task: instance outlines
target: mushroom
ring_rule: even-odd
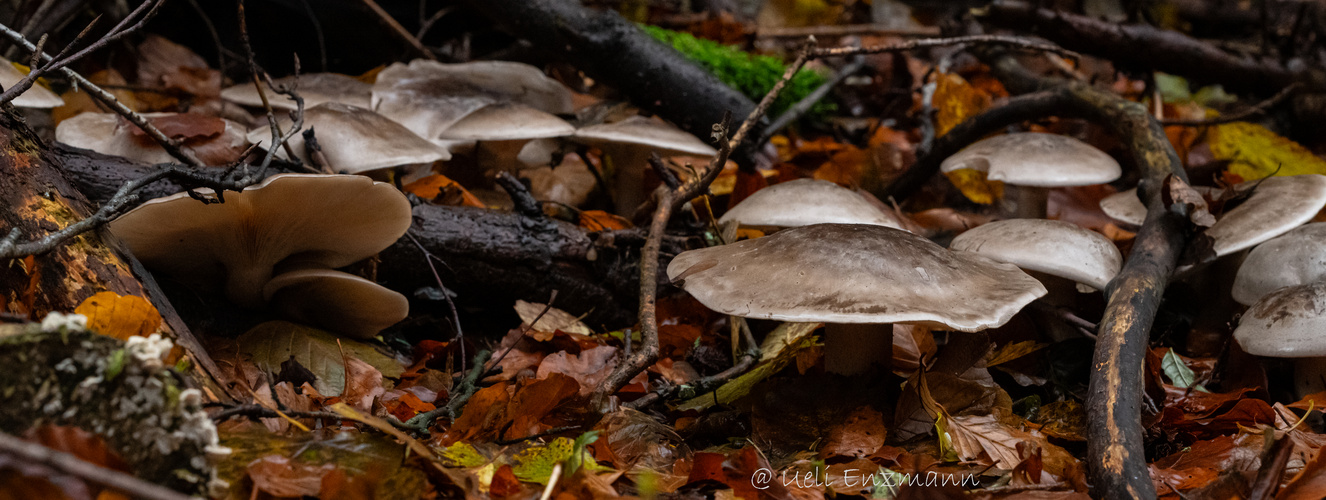
[[[1326,280],[1326,223],[1311,223],[1294,229],[1280,236],[1270,239],[1252,249],[1239,267],[1231,290],[1233,298],[1241,304],[1250,305],[1269,293],[1280,288]]]
[[[760,189],[725,213],[719,220],[720,225],[735,221],[742,226],[765,230],[825,223],[870,224],[906,230],[892,215],[880,210],[856,192],[827,181],[812,179],[796,179]]]
[[[1147,209],[1138,196],[1137,189],[1133,188],[1104,197],[1098,205],[1106,215],[1116,220],[1135,226],[1141,226],[1147,214]]]
[[[1071,137],[1053,134],[1026,132],[1001,135],[978,141],[943,161],[940,168],[945,175],[965,168],[984,172],[987,180],[1004,182],[1005,186],[1005,200],[1015,204],[1013,212],[1027,218],[1045,218],[1048,188],[1092,185],[1110,182],[1120,177],[1121,169],[1117,161],[1102,151]]]
[[[860,373],[872,362],[890,362],[892,349],[892,323],[928,324],[966,332],[1001,326],[1026,305],[1047,292],[1039,282],[1012,265],[996,262],[972,253],[950,251],[922,237],[886,226],[858,224],[817,224],[783,230],[766,237],[680,253],[668,266],[668,277],[712,310],[736,316],[796,322],[826,322],[825,360],[828,370],[849,374]]]
[[[297,321],[354,338],[367,339],[408,316],[409,304],[406,296],[355,275],[324,268],[313,268],[290,271],[275,276],[263,288],[262,295],[272,308]]]
[[[277,86],[291,86],[297,84],[298,95],[304,100],[304,108],[310,108],[326,102],[335,102],[363,108],[369,108],[372,89],[372,85],[350,76],[334,73],[312,73],[298,75],[297,81],[294,75],[273,80]],[[244,106],[262,107],[263,103],[253,83],[249,82],[229,87],[221,91],[221,98]],[[264,89],[268,102],[273,109],[294,111],[298,108],[295,102],[271,91]]]
[[[485,169],[519,171],[525,164],[520,158],[523,149],[531,140],[567,136],[575,132],[575,128],[565,121],[551,114],[520,104],[507,103],[489,105],[464,117],[442,133],[440,139],[455,141],[476,141],[476,159]]]
[[[242,307],[259,308],[263,303],[263,288],[281,268],[337,268],[368,258],[391,245],[406,232],[411,222],[411,207],[405,196],[391,186],[361,176],[343,175],[284,174],[273,176],[238,193],[224,193],[224,203],[204,204],[183,193],[149,201],[109,223],[111,233],[127,243],[133,254],[147,266],[203,291],[221,289],[229,300]]]
[[[14,106],[22,108],[30,108],[45,109],[58,107],[64,104],[63,98],[39,84],[34,82],[31,87],[18,95],[11,102]],[[7,90],[27,76],[24,72],[18,70],[10,60],[0,57],[0,86]]]
[[[415,60],[408,64],[396,63],[380,72],[372,91],[371,109],[404,125],[426,139],[433,140],[440,138],[444,132],[469,114],[495,103],[516,103],[554,114],[568,114],[574,111],[571,91],[560,83],[546,76],[537,68],[526,64],[501,61],[487,61],[456,64],[447,64],[426,60]]]
[[[599,147],[613,167],[615,204],[619,214],[629,217],[646,198],[644,190],[644,173],[651,153],[657,152],[660,156],[689,155],[712,157],[718,153],[715,149],[694,136],[660,119],[635,115],[617,122],[592,125],[577,130],[573,136],[576,141]]]
[[[174,163],[179,162],[135,125],[116,114],[85,112],[63,121],[56,127],[56,140],[71,146],[90,150],[103,154],[123,157],[146,164]],[[144,116],[166,135],[182,141],[181,148],[194,154],[198,160],[207,165],[224,165],[237,159],[249,145],[244,127],[231,121],[205,115],[176,113],[145,113]]]
[[[1254,189],[1251,196],[1238,206],[1224,213],[1204,234],[1213,240],[1213,249],[1217,257],[1228,255],[1251,247],[1287,232],[1311,220],[1326,204],[1326,176],[1315,174],[1274,177],[1245,182],[1235,186],[1235,190],[1244,191]]]
[[[1326,329],[1326,282],[1318,281],[1311,283],[1280,288],[1259,299],[1241,318],[1233,335],[1246,352],[1258,356],[1282,358],[1294,358],[1294,377],[1296,394],[1300,397],[1326,390],[1326,335],[1321,335]]]
[[[316,139],[331,168],[335,171],[354,174],[407,165],[427,164],[452,158],[449,151],[418,136],[398,123],[367,109],[334,102],[327,102],[304,110],[304,127],[314,129]],[[288,143],[301,161],[310,164],[302,132],[291,137]],[[270,127],[263,127],[249,132],[249,140],[255,143],[271,141]],[[282,121],[282,130],[288,132],[290,120]],[[284,148],[279,148],[278,156],[285,157]]]

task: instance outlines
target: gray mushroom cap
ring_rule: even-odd
[[[567,122],[553,115],[531,107],[512,103],[489,105],[464,117],[441,134],[441,139],[488,141],[520,140],[525,141],[535,139],[566,136],[575,133],[575,128]]]
[[[1232,289],[1232,297],[1241,304],[1250,305],[1267,294],[1279,288],[1309,283],[1326,279],[1326,223],[1311,223],[1292,230],[1257,246],[1248,254],[1238,270]]]
[[[766,237],[681,253],[667,268],[668,276],[709,308],[722,313],[746,317],[796,322],[864,323],[925,323],[968,332],[1001,326],[1026,305],[1048,292],[1038,281],[1012,265],[996,262],[975,254],[950,251],[926,239],[901,230],[875,225],[851,224],[820,224],[788,229]]]
[[[40,85],[34,83],[31,87],[18,95],[11,102],[15,107],[45,109],[59,107],[65,103],[60,96]],[[20,71],[7,59],[0,57],[0,85],[6,90],[27,76]]]
[[[424,164],[452,158],[446,149],[420,137],[403,126],[367,109],[334,102],[327,102],[304,110],[304,129],[313,128],[322,151],[332,168],[339,172],[354,173],[414,164]],[[302,132],[291,137],[289,144],[301,161],[310,164]],[[270,127],[262,127],[249,132],[248,139],[253,143],[271,144]],[[290,119],[281,121],[282,131],[289,132]],[[278,150],[278,156],[285,158],[286,152],[282,148]]]
[[[1119,271],[1122,265],[1122,255],[1112,241],[1100,234],[1063,221],[1040,219],[1011,219],[988,223],[966,231],[954,238],[949,249],[976,253],[997,261],[1013,264],[1021,268],[1067,279],[1103,290]]]
[[[1100,201],[1099,206],[1106,215],[1116,220],[1137,226],[1143,225],[1147,214],[1147,209],[1144,203],[1139,198],[1137,189],[1134,188],[1107,196]]]
[[[662,156],[673,154],[685,154],[705,156],[714,156],[718,151],[694,136],[668,123],[659,120],[636,115],[617,122],[597,124],[582,128],[575,132],[574,137],[578,141],[594,144],[614,143],[644,146],[655,150]]]
[[[736,205],[719,219],[720,225],[734,220],[742,225],[751,226],[795,227],[821,223],[870,224],[903,229],[894,217],[880,210],[855,192],[828,181],[812,179],[798,179],[777,184],[761,189]]]
[[[1245,190],[1256,186],[1253,194],[1240,205],[1222,215],[1204,234],[1213,239],[1213,249],[1217,257],[1228,255],[1251,247],[1287,232],[1311,220],[1326,204],[1326,176],[1315,174],[1274,177],[1239,184],[1236,188]]]
[[[1321,335],[1326,329],[1326,282],[1318,282],[1282,288],[1267,294],[1255,303],[1241,318],[1234,335],[1244,350],[1253,355],[1272,357],[1293,358],[1326,356],[1326,335]]]
[[[310,108],[326,102],[335,102],[368,109],[373,86],[348,75],[333,73],[311,73],[299,75],[297,81],[297,94],[304,100],[304,108]],[[221,98],[244,106],[259,107],[263,105],[262,100],[251,81],[229,87],[221,91]],[[293,101],[264,87],[269,104],[275,109],[292,111],[297,109],[297,104]],[[274,84],[288,86],[296,83],[296,77],[292,75],[274,80]]]
[[[150,139],[135,137],[134,133],[138,127],[114,113],[84,112],[62,121],[56,128],[56,140],[71,146],[90,150],[103,154],[122,157],[135,161],[148,164],[173,163],[179,162],[162,147]],[[246,137],[246,128],[238,123],[223,119],[224,129],[219,136],[207,140],[213,149],[230,149],[237,157],[250,143]],[[150,120],[170,116],[178,113],[143,113],[142,116]],[[181,149],[196,153],[195,146],[184,144]]]
[[[263,287],[263,296],[272,308],[297,321],[355,338],[371,338],[382,330],[408,317],[409,305],[406,296],[358,276],[329,269],[304,269],[278,274]]]
[[[987,179],[1001,181],[1011,185],[1037,187],[1062,187],[1101,184],[1116,180],[1121,174],[1121,167],[1112,157],[1096,148],[1071,137],[1054,134],[1027,132],[1001,135],[978,141],[942,162],[940,171],[947,173],[962,169],[971,169],[986,172]]]

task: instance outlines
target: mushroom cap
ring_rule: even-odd
[[[797,179],[760,189],[736,205],[718,220],[721,225],[733,220],[745,226],[761,226],[792,227],[826,223],[880,225],[903,230],[897,220],[877,208],[857,193],[828,181],[812,179]]]
[[[304,110],[304,129],[313,128],[319,145],[328,161],[335,170],[352,174],[405,165],[427,163],[452,158],[446,149],[420,137],[398,123],[367,109],[334,102],[327,102]],[[290,138],[288,143],[302,162],[309,163],[302,132]],[[270,127],[261,127],[250,132],[248,137],[251,142],[271,143]],[[288,132],[290,119],[281,121],[282,130]],[[286,153],[282,147],[277,154],[284,158]]]
[[[1246,352],[1259,356],[1290,358],[1326,356],[1326,335],[1321,335],[1326,328],[1326,282],[1318,282],[1281,288],[1266,295],[1256,302],[1241,318],[1234,336]]]
[[[280,174],[238,193],[224,192],[225,203],[204,204],[183,193],[152,200],[110,222],[110,232],[127,243],[133,254],[149,267],[200,289],[223,289],[230,300],[243,307],[260,307],[263,287],[270,280],[276,265],[336,268],[367,258],[390,246],[405,233],[411,222],[411,207],[405,196],[388,184],[353,175]]]
[[[694,136],[662,120],[637,115],[612,123],[604,123],[581,128],[575,132],[574,137],[578,141],[591,144],[599,144],[608,143],[646,146],[658,151],[663,156],[678,154],[713,156],[717,154],[717,150]]]
[[[263,296],[272,308],[297,321],[354,338],[367,339],[408,316],[409,304],[406,296],[358,276],[329,269],[303,269],[282,273],[272,278],[263,288]]]
[[[796,322],[865,323],[928,323],[968,332],[1004,325],[1021,308],[1048,292],[1041,283],[1011,264],[999,263],[975,254],[950,251],[922,237],[885,226],[857,224],[820,224],[788,229],[766,237],[680,253],[668,266],[668,275],[707,307],[722,313],[746,317]]]
[[[1111,240],[1100,234],[1063,221],[1039,219],[1011,219],[987,223],[967,231],[952,239],[949,249],[976,253],[997,261],[1013,264],[1023,269],[1047,274],[1071,280],[1103,290],[1121,269],[1123,256]]]
[[[65,103],[60,96],[38,84],[34,83],[31,87],[18,95],[11,102],[15,107],[44,109],[58,107]],[[4,89],[8,89],[28,75],[16,68],[10,60],[0,57],[0,84]]]
[[[571,91],[563,85],[548,77],[536,67],[521,63],[501,61],[488,61],[454,64],[447,64],[425,60],[415,60],[408,64],[396,63],[380,72],[372,92],[371,109],[405,125],[427,139],[434,139],[460,119],[490,104],[508,102],[521,104],[553,114],[568,114],[574,111]]]
[[[136,126],[114,113],[85,112],[60,122],[56,129],[56,140],[71,146],[90,150],[103,154],[122,157],[145,164],[178,163],[164,148],[141,133]],[[250,144],[246,136],[246,127],[229,120],[220,119],[224,124],[224,129],[219,136],[206,139],[208,146],[195,148],[188,142],[181,148],[192,151],[207,163],[206,158],[198,154],[203,148],[215,153],[232,151],[236,157]],[[197,116],[173,113],[144,113],[141,115],[150,120],[178,115]],[[213,120],[209,117],[202,119]]]
[[[440,138],[454,140],[498,141],[511,140],[526,140],[566,136],[574,133],[575,129],[571,124],[551,114],[525,105],[510,103],[502,103],[487,106],[464,117],[442,133]]]
[[[1122,173],[1119,164],[1112,157],[1096,148],[1071,137],[1054,134],[1026,132],[1001,135],[978,141],[941,162],[941,171],[946,173],[962,169],[971,169],[986,172],[987,178],[1013,185],[1036,187],[1062,187],[1101,184],[1116,180]]]
[[[1137,226],[1143,225],[1147,214],[1147,209],[1144,203],[1139,198],[1137,189],[1134,188],[1107,196],[1100,201],[1099,206],[1106,215],[1116,220]]]
[[[1274,177],[1239,184],[1235,189],[1246,189],[1256,186],[1252,195],[1240,205],[1223,214],[1204,234],[1213,239],[1213,250],[1217,256],[1223,256],[1243,250],[1285,233],[1311,220],[1326,204],[1326,176],[1315,174]]]
[[[297,91],[307,109],[326,102],[336,102],[364,108],[369,108],[372,89],[372,85],[350,76],[336,73],[310,73],[299,75]],[[221,98],[244,106],[263,107],[262,100],[253,84],[249,82],[229,87],[221,91]],[[298,108],[295,102],[266,88],[263,89],[273,109],[294,111]],[[296,83],[296,77],[292,75],[274,80],[276,85],[290,85]]]
[[[1279,288],[1314,282],[1326,279],[1326,223],[1312,223],[1294,229],[1280,236],[1271,239],[1255,247],[1246,257],[1238,270],[1232,289],[1232,297],[1241,304],[1250,305],[1267,294]]]

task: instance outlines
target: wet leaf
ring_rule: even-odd
[[[405,368],[394,359],[379,352],[371,345],[349,339],[341,338],[321,330],[283,321],[273,321],[258,325],[237,339],[237,343],[242,353],[248,355],[254,363],[269,373],[279,373],[281,364],[292,358],[320,377],[315,387],[325,396],[340,396],[346,386],[345,358],[342,354],[342,348],[346,356],[353,357],[370,365],[386,377],[399,377]]]
[[[1217,126],[1213,131],[1209,146],[1216,160],[1230,161],[1227,170],[1245,180],[1257,180],[1271,175],[1286,176],[1306,174],[1326,174],[1326,162],[1301,145],[1287,138],[1280,136],[1260,125],[1244,122],[1237,122]]]
[[[85,299],[73,312],[87,316],[89,329],[98,333],[125,341],[132,336],[140,336],[145,337],[154,332],[160,327],[162,319],[156,308],[147,300],[137,296],[122,296],[110,291],[103,291]]]

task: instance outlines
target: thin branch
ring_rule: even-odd
[[[1072,59],[1080,59],[1081,55],[1054,44],[1020,37],[997,35],[970,35],[955,37],[915,39],[891,44],[857,47],[837,47],[816,49],[809,56],[813,58],[888,53],[909,51],[919,49],[945,46],[978,44],[985,45],[1001,45],[1019,49],[1053,53]]]
[[[661,401],[667,401],[683,391],[683,389],[692,394],[705,394],[713,391],[729,381],[749,371],[757,365],[761,356],[758,350],[751,352],[747,352],[741,356],[733,366],[716,374],[698,379],[687,384],[673,385],[658,389],[636,400],[632,401],[624,406],[633,409],[638,409],[646,407]]]
[[[0,431],[0,454],[6,454],[19,458],[21,462],[41,464],[91,483],[137,498],[148,500],[189,500],[191,497],[162,486],[157,485],[127,474],[84,461],[71,454],[50,449],[38,443],[26,441]]]
[[[1197,127],[1223,124],[1244,121],[1255,116],[1261,115],[1283,102],[1304,88],[1302,84],[1296,82],[1284,88],[1273,96],[1250,107],[1238,112],[1207,119],[1191,120],[1172,119],[1161,121],[1164,126],[1182,126]]]
[[[248,35],[244,0],[237,0],[238,24],[241,43],[244,49],[253,84],[263,105],[269,125],[272,141],[260,166],[264,169],[269,165],[278,148],[284,148],[291,162],[299,161],[288,141],[302,127],[303,101],[296,93],[299,71],[299,59],[296,53],[294,57],[295,78],[291,86],[277,89],[268,76],[268,85],[276,92],[290,97],[296,102],[297,108],[293,114],[294,122],[288,135],[283,133],[261,83],[262,77],[267,76],[258,66]]]
[[[846,36],[851,35],[906,36],[919,36],[930,37],[940,35],[940,29],[930,27],[908,28],[901,29],[872,24],[857,24],[855,25],[837,25],[798,27],[768,28],[758,30],[755,36],[761,38],[802,38],[811,36],[818,37]]]
[[[767,126],[763,129],[760,139],[756,142],[762,144],[766,142],[776,133],[808,112],[834,88],[847,78],[861,69],[866,64],[863,56],[857,55],[847,64],[837,70],[835,74],[813,91],[776,118]]]
[[[382,23],[388,26],[392,33],[412,47],[417,54],[427,59],[436,60],[436,57],[415,36],[410,33],[402,26],[387,12],[373,0],[361,0],[364,5],[374,12]]]
[[[479,380],[485,372],[485,364],[491,354],[489,350],[481,350],[474,357],[470,371],[455,388],[454,394],[447,405],[417,415],[403,424],[405,428],[422,432],[426,432],[438,418],[444,415],[453,420],[456,414],[477,390]]]

